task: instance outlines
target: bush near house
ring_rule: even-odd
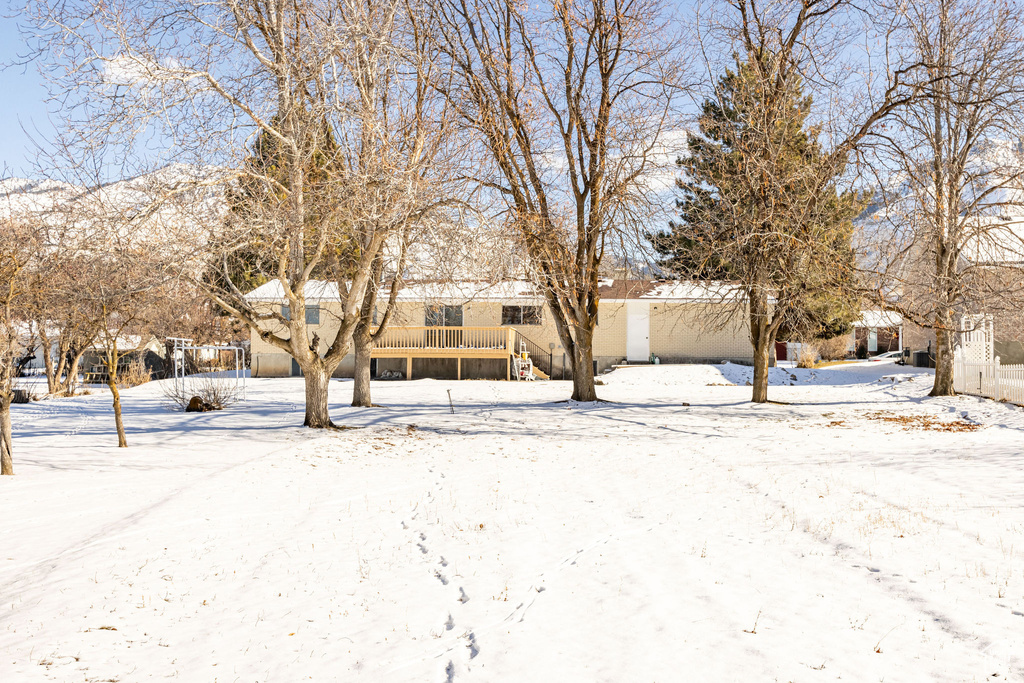
[[[846,358],[849,345],[849,335],[840,335],[829,339],[821,340],[815,342],[815,346],[822,361],[829,361],[842,360]]]

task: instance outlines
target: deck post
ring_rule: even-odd
[[[506,356],[506,382],[511,380],[511,355]]]
[[[461,357],[457,357],[457,380],[461,380]]]
[[[412,355],[406,357],[406,380],[412,380]]]

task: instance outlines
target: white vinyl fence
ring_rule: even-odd
[[[961,356],[954,360],[954,390],[960,393],[982,396],[1001,401],[1024,405],[1024,365],[1002,365],[998,357],[988,363],[968,362]]]

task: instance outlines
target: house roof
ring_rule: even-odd
[[[653,280],[625,280],[601,279],[598,283],[598,296],[604,301],[653,300],[672,302],[714,302],[739,299],[743,294],[734,284],[720,282],[700,282]],[[544,302],[543,292],[531,281],[511,280],[497,282],[473,281],[440,282],[434,281],[410,281],[403,286],[398,295],[399,301],[519,301],[538,305]],[[339,301],[337,283],[322,281],[309,281],[305,287],[305,299],[312,302]],[[251,302],[287,303],[279,280],[273,280],[253,290],[245,298]]]
[[[897,313],[890,311],[867,310],[862,312],[860,320],[855,323],[856,327],[876,328],[893,327],[897,327],[903,324],[903,317]]]

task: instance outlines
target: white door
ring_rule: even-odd
[[[650,303],[645,301],[628,301],[626,305],[627,311],[627,360],[631,362],[647,362],[650,358]]]

